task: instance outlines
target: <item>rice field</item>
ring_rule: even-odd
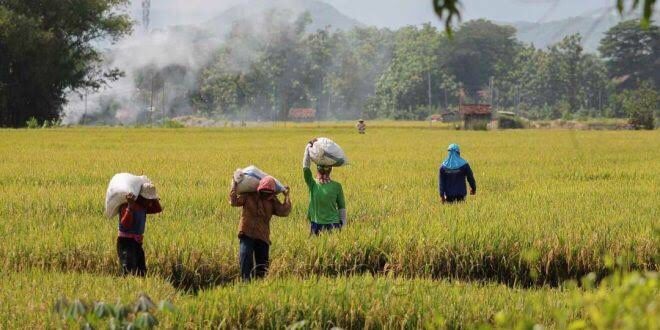
[[[54,300],[61,296],[92,300],[127,301],[143,291],[156,300],[171,300],[179,312],[159,318],[161,327],[280,328],[292,325],[304,328],[438,328],[471,328],[483,325],[513,327],[507,319],[560,328],[589,316],[583,304],[576,304],[591,291],[570,286],[588,274],[598,279],[606,275],[615,263],[625,270],[648,272],[651,293],[658,293],[657,278],[651,281],[660,263],[660,131],[627,132],[542,130],[472,132],[409,124],[402,128],[386,123],[370,127],[364,137],[344,125],[197,129],[87,128],[0,131],[0,232],[6,240],[0,247],[0,273],[5,280],[0,293],[0,328],[55,327],[62,320],[51,311]],[[237,227],[240,210],[230,207],[227,198],[230,177],[234,170],[253,163],[291,187],[294,206],[290,217],[273,220],[270,275],[267,280],[247,285],[235,282],[238,277]],[[149,277],[143,280],[118,277],[115,243],[117,220],[102,218],[104,197],[109,179],[118,171],[148,175],[158,186],[165,212],[149,219],[145,241]],[[349,225],[340,232],[311,239],[306,219],[307,191],[302,177],[301,160],[305,142],[316,136],[328,136],[343,145],[352,165],[334,170],[333,178],[343,184],[348,206]],[[475,172],[478,194],[461,205],[441,205],[437,193],[437,168],[449,143],[458,143]],[[656,306],[649,318],[660,325]]]

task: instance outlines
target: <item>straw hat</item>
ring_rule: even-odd
[[[155,200],[160,198],[159,197],[156,188],[152,183],[149,182],[142,184],[140,194],[143,197],[147,199]]]

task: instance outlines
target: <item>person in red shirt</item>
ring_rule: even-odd
[[[139,196],[136,196],[131,193],[127,194],[126,199],[126,203],[120,206],[117,245],[117,251],[122,275],[130,275],[145,276],[147,270],[146,265],[145,254],[142,246],[146,224],[147,214],[156,214],[162,212],[162,208],[155,188],[152,183],[147,183],[142,186]]]

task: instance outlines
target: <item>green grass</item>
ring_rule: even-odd
[[[35,271],[47,274],[76,272],[85,275],[67,275],[58,281],[64,286],[83,277],[89,281],[110,281],[118,272],[115,248],[116,220],[101,217],[107,181],[117,172],[146,173],[158,186],[166,212],[149,219],[145,244],[151,280],[178,288],[207,288],[193,304],[209,304],[233,289],[232,285],[212,290],[215,285],[228,283],[237,278],[237,227],[240,210],[230,207],[226,198],[231,174],[236,168],[255,164],[291,186],[294,205],[290,218],[273,220],[270,279],[296,288],[298,278],[322,276],[326,281],[358,275],[357,281],[372,281],[365,274],[392,276],[406,285],[417,286],[403,277],[425,282],[448,279],[471,282],[470,287],[480,288],[482,282],[531,287],[546,284],[556,285],[592,272],[602,275],[608,271],[608,257],[623,260],[629,269],[658,271],[660,200],[657,187],[660,176],[660,132],[528,131],[469,132],[429,129],[424,126],[390,127],[385,123],[360,137],[353,128],[327,127],[220,129],[69,129],[0,131],[0,234],[10,241],[0,246],[0,268],[30,282]],[[342,183],[348,200],[349,226],[335,234],[310,239],[305,217],[307,198],[300,165],[305,142],[316,136],[327,136],[342,144],[353,164],[336,170],[332,177]],[[437,168],[450,142],[458,142],[476,174],[479,194],[460,205],[442,206],[437,195]],[[311,317],[310,322],[338,319],[358,328],[366,320],[352,322],[336,310],[328,310],[328,317]],[[135,285],[155,297],[169,291],[139,283]],[[469,322],[485,321],[494,309],[513,305],[505,301]],[[98,297],[113,291],[105,283],[89,295]],[[276,313],[272,322],[279,325],[295,320]],[[557,291],[542,289],[527,294],[552,297]],[[232,322],[243,322],[238,311],[250,309],[238,303]],[[467,319],[442,316],[457,326]],[[5,287],[11,296],[26,291]],[[260,327],[266,321],[257,318],[249,323]],[[258,285],[240,290],[252,290],[257,297]],[[377,319],[382,320],[387,310],[384,306]],[[205,314],[204,320],[221,320]],[[397,305],[412,303],[403,298]],[[480,299],[467,292],[468,299]],[[427,299],[421,290],[418,299]],[[441,286],[454,287],[446,281]],[[462,294],[452,293],[453,300]],[[318,292],[320,299],[328,293]]]
[[[660,136],[658,132],[455,132],[421,129],[380,129],[362,137],[347,129],[243,130],[152,130],[84,129],[44,131],[2,131],[0,149],[1,216],[0,235],[22,238],[0,248],[0,266],[15,270],[30,268],[112,274],[117,272],[114,242],[116,219],[102,219],[104,194],[108,180],[115,172],[147,173],[159,186],[166,212],[149,220],[145,246],[150,269],[157,274],[197,285],[227,281],[238,276],[236,228],[240,210],[230,208],[226,197],[230,174],[238,167],[255,164],[292,186],[294,207],[291,217],[273,221],[272,273],[276,275],[332,275],[370,272],[403,275],[495,280],[508,283],[556,283],[594,271],[605,271],[603,256],[626,257],[635,269],[658,270],[658,178],[660,174]],[[328,135],[344,145],[353,165],[335,170],[334,178],[343,183],[347,195],[350,225],[339,234],[310,240],[305,217],[307,198],[300,167],[301,150],[309,137]],[[442,206],[436,194],[436,171],[448,142],[460,143],[477,176],[479,194],[462,205]]]
[[[36,270],[19,274],[5,274],[4,278],[14,284],[9,291],[1,292],[0,324],[5,328],[34,328],[46,324],[54,325],[63,324],[61,317],[53,312],[54,301],[62,297],[90,302],[103,301],[107,303],[121,302],[128,304],[134,301],[140,292],[153,292],[152,298],[156,303],[160,300],[171,300],[177,310],[176,315],[156,314],[162,326],[166,328],[195,324],[213,328],[282,328],[301,321],[307,321],[307,326],[313,328],[336,326],[347,328],[418,328],[426,326],[446,326],[473,325],[493,323],[494,316],[499,312],[510,314],[512,318],[519,319],[526,315],[541,324],[554,325],[553,315],[549,310],[562,310],[571,321],[579,316],[579,311],[571,299],[573,293],[552,289],[529,290],[513,289],[500,285],[480,285],[440,281],[363,277],[345,278],[273,279],[248,285],[236,284],[211,290],[192,296],[178,293],[164,281],[154,278],[142,280],[92,276],[84,274],[43,273]]]
[[[559,289],[545,288],[527,289],[513,288],[503,285],[382,277],[360,276],[353,277],[271,278],[249,284],[237,283],[201,292],[197,295],[190,295],[177,291],[163,279],[153,278],[141,279],[32,271],[18,273],[2,273],[4,281],[13,284],[0,290],[0,328],[74,328],[89,323],[96,328],[105,328],[110,324],[108,319],[99,319],[93,316],[67,318],[54,310],[58,301],[79,299],[89,307],[98,302],[123,305],[132,310],[137,297],[143,292],[151,292],[151,298],[158,306],[160,301],[170,301],[174,307],[172,311],[151,310],[162,328],[283,328],[291,326],[307,329],[339,327],[349,329],[379,329],[400,328],[411,329],[466,328],[531,328],[538,325],[549,328],[596,329],[655,329],[660,321],[657,307],[660,303],[660,287],[657,274],[612,276],[595,291],[588,283],[582,290],[570,284]]]

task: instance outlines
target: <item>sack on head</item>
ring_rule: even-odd
[[[115,216],[119,213],[119,207],[126,202],[126,195],[130,193],[136,196],[140,195],[143,184],[149,184],[152,182],[145,176],[138,176],[128,173],[118,173],[110,181],[106,194],[104,215],[108,218],[111,218]],[[149,193],[157,196],[154,187],[154,191]]]
[[[330,139],[321,137],[310,147],[309,151],[311,160],[318,165],[333,166],[339,167],[347,164],[348,162],[347,158],[342,148],[336,143]]]
[[[269,175],[253,165],[250,166],[243,169],[236,170],[233,176],[234,181],[237,183],[237,191],[239,194],[244,193],[256,192],[259,186],[260,180]],[[285,186],[279,181],[275,178],[276,186],[276,192],[279,193],[285,191]]]

